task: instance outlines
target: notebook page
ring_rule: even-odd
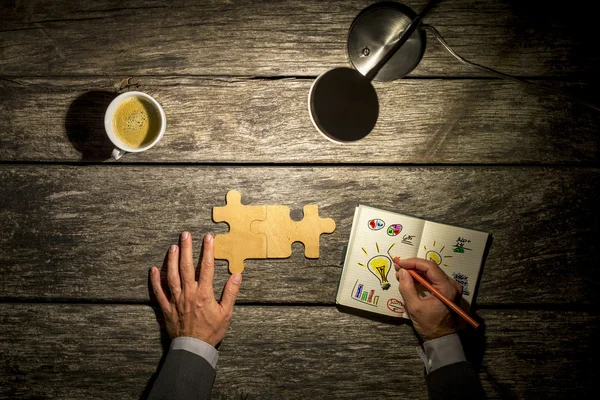
[[[469,311],[478,282],[483,257],[489,234],[484,232],[427,221],[424,228],[419,248],[418,257],[433,261],[440,266],[443,271],[463,286],[463,300],[460,305],[464,310]]]
[[[408,318],[402,299],[400,295],[393,265],[392,257],[397,256],[404,258],[416,256],[425,220],[361,205],[356,209],[353,229],[344,264],[344,269],[341,279],[336,300],[339,304],[391,316]]]

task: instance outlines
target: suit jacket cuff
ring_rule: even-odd
[[[193,353],[203,358],[215,369],[219,357],[218,352],[213,346],[201,340],[191,337],[178,337],[173,339],[170,346],[170,350],[185,350],[189,352]]]
[[[424,363],[427,374],[447,365],[466,361],[466,359],[460,339],[457,333],[456,333],[423,342],[423,348],[417,348],[417,352]]]

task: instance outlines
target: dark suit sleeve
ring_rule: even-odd
[[[463,361],[444,366],[433,371],[426,376],[427,385],[430,399],[434,400],[457,399],[463,400],[468,399],[484,399],[485,397],[481,384],[478,377],[470,363]]]
[[[183,400],[192,399],[196,400],[201,399],[209,399],[211,394],[216,372],[212,365],[202,357],[186,350],[175,350],[171,349],[168,354],[150,393],[148,399],[150,400],[165,399],[174,399]]]

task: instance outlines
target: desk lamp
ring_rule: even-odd
[[[422,58],[426,47],[426,36],[424,31],[428,30],[450,53],[462,63],[498,77],[529,85],[558,94],[564,95],[588,107],[600,111],[599,107],[559,90],[520,79],[468,61],[453,51],[434,27],[422,24],[423,17],[442,0],[433,0],[418,15],[406,5],[393,2],[381,2],[373,4],[360,12],[351,25],[348,36],[347,49],[352,68],[345,67],[335,68],[322,74],[314,81],[309,92],[308,105],[310,118],[316,129],[328,139],[337,143],[346,143],[360,140],[369,134],[377,122],[379,111],[379,106],[377,94],[371,81],[390,81],[404,77],[416,67]]]

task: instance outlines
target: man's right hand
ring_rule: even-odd
[[[204,239],[201,266],[200,264],[199,281],[196,282],[192,248],[192,236],[187,232],[183,232],[180,237],[180,246],[172,245],[168,251],[167,279],[171,295],[170,300],[162,287],[159,269],[153,267],[151,271],[151,281],[154,292],[165,318],[165,323],[167,332],[171,338],[182,337],[190,337],[199,339],[215,347],[224,338],[232,316],[235,302],[239,292],[242,278],[241,274],[232,274],[227,282],[220,302],[215,301],[213,284],[214,272],[214,237],[208,233]]]
[[[417,292],[413,278],[406,270],[414,270],[424,276],[438,290],[448,298],[456,302],[460,300],[463,288],[455,281],[446,275],[435,262],[417,258],[401,259],[394,257],[394,266],[397,272],[396,276],[399,282],[399,289],[413,323],[415,329],[424,341],[430,340],[456,332],[456,315],[436,297],[432,295],[421,298]]]

